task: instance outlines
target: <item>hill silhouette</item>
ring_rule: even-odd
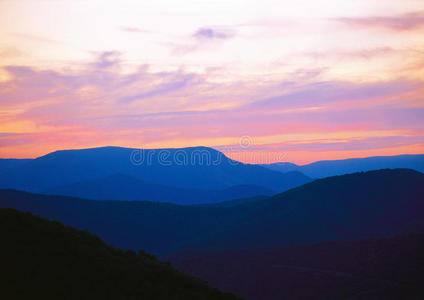
[[[208,249],[236,249],[307,244],[329,240],[346,240],[383,237],[414,232],[424,232],[424,174],[405,169],[373,171],[332,177],[321,179],[259,201],[243,201],[235,205],[216,205],[182,206],[165,203],[155,203],[147,201],[97,201],[59,196],[50,196],[33,194],[10,190],[0,190],[0,207],[10,207],[39,214],[46,217],[96,233],[108,242],[123,248],[139,249],[143,247],[151,253],[165,254],[185,249],[203,248]]]
[[[2,260],[0,271],[0,279],[2,283],[2,297],[8,299],[145,299],[238,299],[230,294],[225,294],[207,285],[207,283],[178,271],[169,265],[142,251],[124,251],[105,244],[102,240],[86,231],[81,231],[62,224],[10,209],[0,209],[0,232],[3,242],[0,248],[0,256]]]
[[[117,174],[125,175],[146,182],[179,188],[194,189],[220,190],[237,185],[254,185],[278,192],[309,182],[310,178],[298,172],[292,172],[285,174],[259,166],[240,163],[227,158],[224,154],[211,148],[201,147],[174,149],[152,149],[144,150],[114,147],[102,147],[89,149],[57,151],[27,162],[19,166],[9,169],[0,172],[0,188],[8,188],[41,193],[45,191],[82,182],[101,179]]]
[[[339,160],[335,160],[319,161],[304,165],[297,165],[292,163],[284,162],[261,165],[272,170],[279,171],[284,173],[294,171],[298,171],[313,178],[321,178],[338,175],[374,170],[392,168],[390,169],[401,168],[406,168],[415,170],[420,172],[424,172],[424,154],[418,155],[407,155],[387,156],[383,156],[360,158],[355,158]]]
[[[279,248],[215,251],[191,251],[175,255],[170,259],[176,267],[204,279],[223,290],[237,293],[253,300],[265,299],[269,300],[292,299],[424,299],[424,234],[416,234],[391,238],[369,239],[349,241],[328,242],[310,245]]]
[[[89,180],[64,186],[54,188],[44,191],[45,194],[61,195],[91,199],[100,200],[146,200],[158,202],[167,202],[185,205],[192,204],[199,204],[212,203],[260,195],[273,195],[275,192],[263,187],[254,185],[238,185],[219,190],[188,189],[171,187],[163,185],[146,182],[140,180],[123,174],[114,174],[105,178]]]
[[[205,239],[205,243],[209,248],[214,244],[218,248],[225,244],[229,248],[245,248],[312,243],[328,240],[346,240],[386,236],[411,232],[424,232],[424,174],[412,170],[403,169],[381,170],[337,176],[320,179],[261,201],[244,204],[244,210],[249,212],[249,219],[243,219]]]

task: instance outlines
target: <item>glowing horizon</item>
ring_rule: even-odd
[[[295,1],[186,1],[183,6],[173,1],[122,1],[118,3],[99,1],[0,1],[0,143],[0,158],[34,158],[56,150],[95,147],[111,145],[134,148],[158,148],[200,146],[213,147],[245,162],[257,162],[252,157],[268,157],[300,164],[327,159],[424,153],[424,6],[421,0],[388,1]],[[240,137],[249,137],[249,147],[244,148],[239,145]]]

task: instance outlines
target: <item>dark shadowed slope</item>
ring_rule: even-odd
[[[268,196],[252,196],[254,197],[242,198],[236,199],[218,202],[215,203],[201,204],[198,206],[213,207],[231,207],[238,206],[240,205],[258,201],[262,201],[270,197]]]
[[[222,246],[244,248],[310,243],[328,240],[346,240],[371,237],[378,237],[417,231],[424,231],[424,174],[412,170],[402,169],[372,171],[338,176],[320,179],[261,201],[244,204],[244,212],[249,211],[248,217],[210,236],[204,241],[208,248],[212,247],[214,242],[216,247]],[[203,244],[198,240],[198,245]]]
[[[239,205],[222,206],[218,205],[188,206],[181,206],[164,203],[115,201],[94,201],[58,196],[49,196],[6,190],[0,191],[0,207],[10,207],[33,212],[81,228],[85,228],[99,235],[107,241],[121,247],[137,249],[143,247],[151,253],[168,253],[187,248],[240,248],[265,247],[312,243],[328,240],[346,240],[388,236],[424,230],[424,174],[411,170],[399,169],[366,172],[320,179],[269,198],[258,201],[244,201]]]
[[[172,204],[146,201],[103,201],[89,200],[60,196],[51,196],[34,194],[12,190],[0,190],[0,207],[8,207],[30,212],[74,226],[80,229],[87,229],[91,232],[97,234],[107,242],[122,248],[138,249],[142,248],[151,253],[158,254],[175,250],[194,238],[213,230],[216,222],[215,218],[222,210],[190,206],[181,206]],[[225,219],[230,218],[227,213]]]
[[[291,163],[286,163],[286,162],[263,165],[263,166],[275,171],[279,171],[284,173],[292,171],[299,171],[313,178],[320,178],[357,172],[390,168],[406,168],[415,170],[420,172],[424,172],[424,155],[400,155],[396,156],[386,156],[362,158],[357,158],[341,160],[321,161],[299,166]]]
[[[222,153],[210,148],[202,147],[175,149],[160,149],[142,150],[114,147],[103,147],[90,149],[57,151],[31,161],[15,168],[0,172],[0,188],[11,188],[34,192],[41,192],[50,189],[89,180],[99,179],[116,174],[123,174],[147,182],[175,187],[194,189],[224,189],[236,185],[257,185],[278,192],[309,182],[310,178],[298,172],[284,174],[259,166],[239,163],[225,157]]]
[[[146,200],[158,202],[167,202],[185,205],[192,204],[214,203],[234,199],[243,198],[260,195],[272,195],[276,193],[260,186],[250,185],[239,185],[219,190],[188,189],[171,187],[147,182],[122,174],[115,174],[104,178],[85,181],[51,189],[43,192],[45,194],[62,195],[83,198],[101,200],[126,200],[130,201],[137,200]]]
[[[205,282],[177,271],[169,265],[144,252],[124,251],[107,245],[97,237],[85,231],[80,231],[64,225],[28,214],[9,209],[0,209],[0,235],[2,239],[2,245],[0,249],[1,266],[0,271],[0,280],[2,284],[1,294],[3,299],[142,299],[237,299],[229,294],[225,294],[208,286]]]
[[[204,279],[220,289],[237,293],[253,300],[310,299],[424,299],[424,234],[392,238],[349,241],[329,242],[312,245],[287,247],[278,249],[260,249],[216,251],[192,251],[176,255],[170,259],[176,267],[187,272]]]

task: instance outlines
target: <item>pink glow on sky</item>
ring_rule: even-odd
[[[0,145],[0,157],[37,157],[58,149],[94,147],[110,145],[128,147],[161,148],[165,147],[208,146],[224,151],[228,156],[247,162],[287,161],[305,164],[317,160],[424,152],[424,6],[421,0],[351,1],[322,0],[314,1],[186,1],[179,5],[174,1],[115,1],[6,1],[0,2]],[[252,140],[248,148],[239,147],[239,139],[246,135]]]

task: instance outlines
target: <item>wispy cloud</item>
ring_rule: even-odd
[[[333,151],[349,151],[353,150],[356,151],[372,149],[381,149],[399,146],[406,146],[420,144],[424,144],[424,137],[393,136],[388,133],[388,136],[370,137],[360,137],[338,138],[319,139],[298,141],[295,140],[282,143],[274,143],[270,144],[253,146],[249,147],[249,151],[279,151],[283,152],[288,151],[312,151],[316,152]],[[231,145],[221,146],[216,147],[221,150],[241,151],[243,148],[236,144]]]
[[[222,29],[207,27],[202,27],[204,28],[200,28],[195,32],[194,32],[192,36],[197,39],[227,39],[231,38],[235,36],[235,32],[227,29]]]
[[[120,102],[126,103],[147,98],[150,98],[162,95],[167,94],[174,91],[179,90],[185,87],[192,81],[197,77],[193,74],[184,74],[175,77],[173,80],[166,80],[163,82],[144,92],[131,95],[125,96],[119,99]]]
[[[362,101],[397,95],[417,88],[421,83],[415,82],[398,80],[398,81],[367,83],[360,84],[351,82],[335,81],[314,82],[295,87],[295,89],[279,96],[275,96],[267,99],[256,101],[246,106],[259,109],[270,109],[302,107],[306,107],[320,105],[335,105],[342,103],[356,101]]]
[[[246,82],[215,82],[205,74],[182,71],[154,72],[145,65],[130,73],[120,73],[121,57],[119,52],[108,51],[97,55],[92,61],[79,70],[68,71],[40,70],[28,67],[10,66],[6,68],[12,79],[0,83],[0,125],[2,129],[0,155],[4,156],[8,153],[18,153],[22,156],[28,156],[32,153],[41,154],[58,148],[98,146],[108,144],[130,146],[146,145],[150,147],[200,145],[227,145],[231,141],[237,143],[237,137],[248,135],[256,137],[258,152],[270,143],[274,149],[280,143],[281,151],[340,151],[344,147],[356,151],[386,147],[398,147],[420,142],[422,137],[424,109],[415,105],[420,99],[420,92],[424,87],[421,82],[399,79],[381,82],[362,83],[343,81],[317,81],[318,70],[299,70],[298,75],[271,82],[253,80]],[[385,140],[377,140],[379,136],[386,136]]]
[[[407,53],[407,50],[401,50],[395,49],[391,47],[383,46],[385,47],[380,47],[368,48],[352,50],[344,50],[322,51],[314,51],[299,53],[299,55],[303,54],[308,57],[316,59],[364,59],[368,60],[376,57],[380,57],[402,51]]]
[[[7,47],[9,48],[0,48],[0,57],[5,58],[14,57],[18,57],[24,55],[24,52],[16,48],[12,47]]]
[[[107,51],[99,54],[96,61],[92,65],[98,68],[108,68],[114,66],[119,65],[121,53],[117,51]]]
[[[61,41],[45,37],[32,34],[21,33],[13,32],[14,33],[10,33],[10,35],[20,38],[31,40],[37,42],[47,43],[58,44],[63,44],[63,42]]]
[[[170,45],[172,54],[177,55],[185,55],[192,52],[203,50],[214,49],[226,40],[230,40],[236,36],[236,32],[232,29],[225,27],[201,27],[191,34],[190,38],[183,41],[185,42],[173,43]]]
[[[119,28],[121,29],[120,30],[125,32],[134,33],[145,33],[149,32],[148,30],[144,30],[138,27],[124,26]]]
[[[389,17],[383,17],[377,16],[373,17],[353,18],[337,18],[336,20],[340,22],[344,23],[350,26],[370,28],[371,27],[381,28],[396,31],[404,31],[413,30],[424,26],[424,11],[420,11],[401,15]]]

